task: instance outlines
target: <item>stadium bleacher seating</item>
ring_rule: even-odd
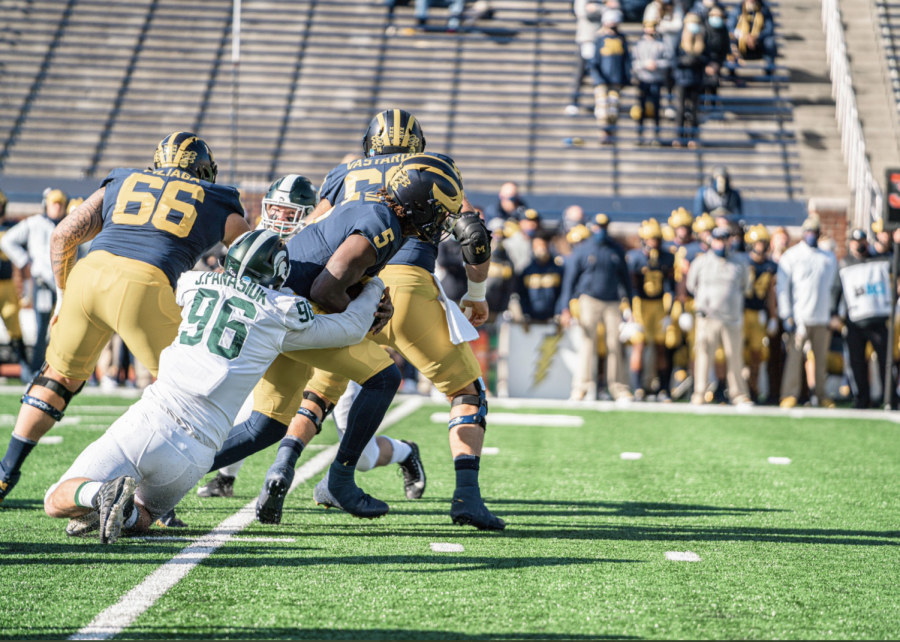
[[[127,4],[100,0],[8,0],[0,8],[3,95],[0,99],[0,125],[8,134],[0,153],[0,171],[7,174],[100,177],[116,166],[147,166],[148,151],[171,130],[194,129],[210,142],[225,177],[234,169],[243,181],[263,183],[280,174],[298,171],[318,180],[347,153],[359,150],[360,132],[374,110],[400,105],[416,114],[426,127],[429,149],[451,153],[464,171],[468,190],[493,193],[503,180],[517,181],[525,193],[639,196],[652,192],[689,197],[713,165],[727,164],[746,198],[793,201],[803,199],[790,101],[784,97],[786,75],[765,76],[761,62],[740,68],[745,87],[724,84],[716,100],[706,100],[699,149],[637,147],[634,123],[622,117],[615,147],[599,148],[593,116],[566,117],[563,112],[575,51],[571,0],[497,0],[496,18],[481,29],[459,34],[407,32],[414,25],[412,7],[400,7],[390,19],[382,4],[371,0],[274,0],[244,3],[240,76],[237,167],[233,167],[230,148],[231,86],[231,4],[219,1],[136,0]],[[623,97],[625,115],[636,93],[631,87]],[[584,146],[567,146],[563,140],[583,138]]]

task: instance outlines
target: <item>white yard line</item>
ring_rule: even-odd
[[[433,552],[446,553],[453,553],[464,552],[464,546],[460,544],[450,543],[431,543],[430,547]]]
[[[161,597],[187,575],[190,570],[199,564],[219,548],[230,541],[243,541],[234,537],[255,520],[255,499],[227,518],[207,534],[194,540],[173,558],[157,569],[116,603],[99,614],[87,625],[69,638],[70,640],[111,639],[133,623]],[[336,445],[321,452],[297,469],[290,490],[314,477],[327,467],[333,460],[337,450]],[[427,399],[420,397],[405,400],[386,415],[379,430],[383,430],[417,410]]]
[[[700,562],[701,558],[695,553],[688,551],[683,552],[666,552],[665,555],[666,560],[670,561],[693,562]]]

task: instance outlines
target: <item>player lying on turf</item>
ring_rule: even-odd
[[[361,280],[379,273],[407,239],[415,237],[432,244],[447,235],[457,220],[463,201],[462,183],[455,166],[429,155],[409,155],[400,163],[386,188],[339,204],[287,241],[293,271],[286,285],[330,313],[342,311]],[[362,390],[350,410],[347,429],[341,441],[336,461],[316,490],[317,502],[339,508],[357,517],[376,518],[388,513],[388,504],[364,494],[355,483],[355,469],[362,452],[380,424],[401,382],[400,372],[382,347],[368,338],[356,347],[338,350],[317,350],[288,353],[276,359],[254,392],[253,412],[248,420],[235,427],[215,461],[215,469],[232,464],[282,439],[276,461],[283,475],[267,479],[264,492],[275,500],[271,505],[264,497],[257,514],[266,521],[274,520],[292,480],[296,462],[306,442],[293,433],[285,435],[295,414],[299,411],[318,424],[319,420],[315,412],[300,407],[305,386],[316,368],[359,382]]]
[[[45,497],[45,511],[53,518],[78,518],[66,532],[82,534],[97,524],[102,543],[114,543],[123,529],[144,530],[158,517],[172,509],[209,469],[215,454],[225,440],[240,407],[277,355],[285,351],[346,346],[360,343],[373,325],[384,289],[381,280],[372,278],[342,314],[315,315],[305,298],[278,293],[290,270],[285,242],[272,232],[261,230],[248,233],[237,240],[225,258],[225,273],[189,272],[178,280],[178,302],[184,306],[178,337],[161,355],[158,380],[146,389],[142,397],[102,437],[87,447]]]
[[[57,226],[51,238],[51,257],[59,296],[44,367],[27,387],[10,445],[0,464],[0,503],[12,490],[20,477],[20,468],[38,440],[62,419],[66,407],[93,373],[101,353],[113,333],[118,333],[138,360],[156,377],[160,354],[176,338],[182,313],[175,300],[174,287],[180,275],[191,268],[203,253],[221,241],[227,245],[249,229],[236,188],[216,185],[217,168],[207,144],[192,134],[178,131],[161,140],[155,153],[153,170],[119,169],[112,171],[95,193]],[[77,246],[93,239],[89,255],[76,264]]]

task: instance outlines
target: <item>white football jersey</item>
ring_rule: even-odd
[[[305,298],[275,291],[248,281],[238,282],[234,277],[212,272],[187,272],[178,280],[177,301],[183,307],[178,337],[161,355],[158,380],[145,391],[143,398],[161,406],[201,442],[218,450],[224,442],[243,403],[273,361],[281,352],[310,348],[342,347],[359,343],[368,332],[384,286],[378,279],[371,280],[343,314],[316,315]]]

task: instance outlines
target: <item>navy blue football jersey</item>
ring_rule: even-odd
[[[675,258],[671,253],[664,250],[650,250],[646,254],[640,247],[629,251],[626,255],[626,260],[634,283],[635,296],[642,299],[661,299],[665,293],[674,291],[674,268]]]
[[[11,262],[4,253],[0,252],[0,280],[10,280],[13,276],[13,267]],[[6,232],[14,226],[14,223],[4,219],[0,221],[0,238]]]
[[[175,168],[163,168],[157,170],[117,169],[112,171],[102,183],[106,188],[103,205],[103,228],[91,244],[91,251],[103,250],[112,254],[148,263],[163,271],[174,288],[180,275],[191,269],[203,253],[223,240],[226,220],[233,213],[245,215],[237,189],[203,181]]]
[[[360,234],[368,240],[376,251],[377,263],[365,272],[365,276],[375,276],[395,255],[403,243],[403,237],[399,220],[384,203],[363,200],[349,201],[335,206],[332,210],[305,227],[296,235],[288,240],[287,245],[291,269],[286,285],[298,295],[309,298],[312,284],[341,244],[353,234]]]
[[[320,188],[319,197],[327,200],[334,205],[344,202],[359,201],[363,193],[374,193],[389,182],[394,169],[404,160],[414,154],[379,155],[340,165],[329,172]],[[403,244],[401,248],[390,262],[391,264],[410,265],[422,268],[431,273],[434,272],[437,254],[437,246],[416,238],[409,238]],[[455,167],[455,163],[447,156],[436,153],[424,153],[442,160]]]
[[[768,298],[770,289],[778,270],[777,264],[769,259],[765,259],[759,263],[751,259],[747,262],[750,271],[752,286],[749,294],[745,299],[745,308],[751,310],[762,310],[767,308]]]

